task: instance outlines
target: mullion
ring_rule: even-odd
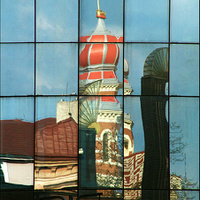
[[[36,128],[36,40],[37,42],[36,37],[36,32],[37,20],[36,15],[37,17],[36,12],[37,12],[36,8],[37,4],[36,0],[34,0],[34,161],[33,172],[34,170],[33,175],[33,190],[35,190],[35,142],[36,144],[35,138],[36,134],[35,136]],[[34,196],[33,197],[34,199]]]
[[[77,88],[78,92],[78,147],[77,152],[78,150],[78,161],[77,159],[78,167],[77,182],[77,188],[78,188],[77,192],[77,196],[81,196],[79,195],[80,193],[80,186],[79,184],[80,180],[79,182],[80,172],[80,166],[79,159],[80,161],[79,148],[79,144],[80,146],[79,140],[79,136],[80,138],[79,133],[79,101],[80,97],[79,88],[79,57],[80,41],[80,0],[78,0],[78,56],[77,54],[78,60],[77,72],[78,80],[78,87],[77,85],[78,89]]]

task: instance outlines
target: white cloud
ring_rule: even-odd
[[[37,17],[37,29],[39,29],[43,31],[50,31],[63,32],[63,28],[58,25],[52,25],[50,21],[51,20],[49,20],[42,14],[38,14]]]

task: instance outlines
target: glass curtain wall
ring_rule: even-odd
[[[148,199],[170,200],[193,199],[199,199],[199,65],[199,0],[154,0],[150,1],[128,0],[26,0],[1,0],[0,67],[0,114],[0,199],[4,200],[13,199],[37,200],[50,198],[55,199],[99,199],[125,199],[129,200]]]

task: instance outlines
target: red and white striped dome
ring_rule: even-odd
[[[107,69],[114,70],[117,64],[118,64],[119,56],[120,52],[119,47],[117,44],[86,44],[83,50],[81,51],[80,56],[80,63],[79,61],[80,66],[80,70],[83,71],[87,68],[87,70],[90,69],[98,69],[96,70],[103,69]]]
[[[120,52],[118,44],[111,44],[109,43],[118,42],[123,40],[122,36],[119,40],[118,38],[114,36],[111,32],[106,29],[105,22],[104,23],[105,16],[101,15],[97,15],[98,20],[97,23],[96,29],[92,32],[91,36],[80,37],[80,41],[83,42],[90,42],[90,44],[83,44],[85,45],[81,51],[80,54],[79,67],[80,65],[80,71],[98,70],[102,69],[109,70],[115,70],[118,63],[119,56]],[[101,43],[96,43],[96,42],[100,42]]]
[[[94,72],[87,72],[79,75],[79,79],[80,81],[83,80],[94,80],[109,79],[117,79],[117,77],[114,71],[96,71]]]

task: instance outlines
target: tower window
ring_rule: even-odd
[[[108,133],[105,133],[103,136],[103,161],[108,161]]]

